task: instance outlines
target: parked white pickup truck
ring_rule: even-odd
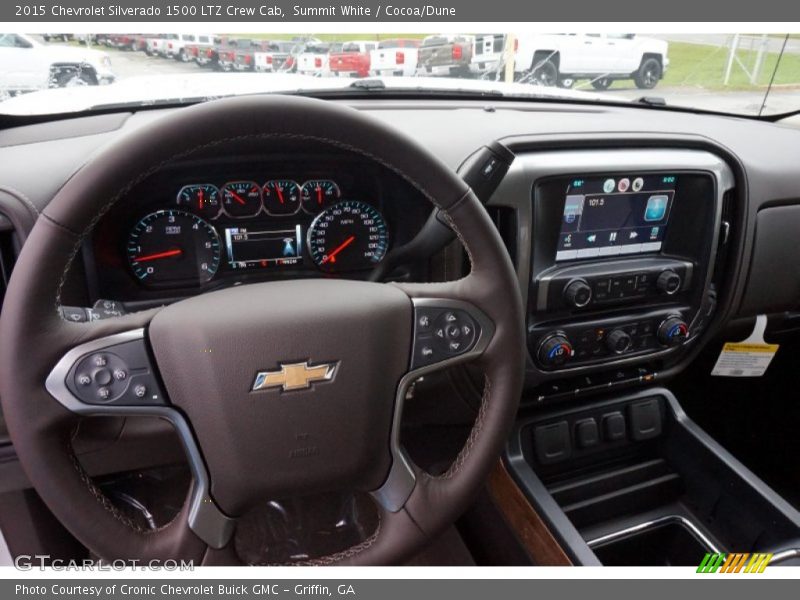
[[[19,92],[38,90],[50,87],[64,87],[80,85],[94,85],[113,82],[115,78],[109,56],[104,52],[83,47],[42,44],[33,37],[23,34],[0,34],[0,93]]]
[[[331,52],[341,52],[342,46],[342,42],[333,42],[314,45],[310,44],[306,46],[303,52],[299,54],[297,61],[297,72],[304,75],[321,76],[331,76],[329,60]]]
[[[616,80],[632,79],[638,88],[651,90],[662,78],[668,66],[668,42],[661,40],[629,34],[610,34],[515,34],[513,52],[515,79],[545,85],[559,85],[563,87],[571,87],[577,79],[589,79],[594,89],[605,90]],[[470,69],[474,74],[485,77],[494,75],[501,76],[503,68],[503,55],[507,36],[499,34],[488,34],[475,36]]]
[[[370,76],[414,76],[417,70],[419,49],[422,40],[414,39],[389,39],[379,42],[377,49],[370,51]]]
[[[178,34],[159,34],[161,35],[156,35],[146,38],[146,42],[145,53],[150,56],[159,56],[163,57],[167,56],[167,46],[168,42],[178,40]]]
[[[209,47],[214,45],[214,36],[209,34],[179,34],[176,39],[170,39],[166,40],[165,50],[165,55],[186,63],[193,58],[186,50],[186,45],[192,45],[204,47]]]

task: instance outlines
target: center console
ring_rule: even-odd
[[[724,280],[728,238],[737,211],[734,175],[722,157],[700,149],[619,149],[551,150],[519,154],[488,205],[515,261],[527,310],[526,326],[529,355],[526,384],[516,425],[504,457],[509,474],[574,565],[698,565],[709,552],[776,552],[773,564],[787,559],[800,543],[800,515],[690,420],[668,388],[658,385],[691,359],[713,319]]]
[[[527,308],[528,387],[525,401],[544,404],[649,381],[680,360],[707,327],[717,306],[713,275],[717,256],[726,242],[730,225],[725,216],[735,177],[721,157],[706,151],[683,149],[589,149],[539,152],[518,155],[489,205],[511,207],[518,221],[513,247]]]

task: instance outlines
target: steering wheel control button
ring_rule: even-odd
[[[112,382],[112,374],[108,369],[102,368],[95,371],[93,379],[96,384],[102,386],[106,386]]]
[[[417,368],[439,362],[466,353],[474,347],[480,332],[477,322],[466,310],[426,306],[416,308],[415,320],[416,324],[412,368]],[[424,318],[428,319],[423,323]]]
[[[83,356],[72,367],[66,381],[67,386],[75,397],[87,404],[98,404],[128,406],[151,404],[164,404],[164,397],[150,362],[149,356],[143,339],[110,346],[101,351]]]
[[[81,307],[63,306],[60,309],[61,314],[64,319],[71,322],[86,322],[88,319],[87,313],[85,309]]]

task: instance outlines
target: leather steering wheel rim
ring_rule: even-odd
[[[437,207],[455,230],[471,261],[471,272],[457,282],[395,285],[412,301],[431,298],[469,303],[489,320],[491,336],[472,359],[485,375],[486,385],[477,419],[464,447],[447,473],[434,478],[410,463],[413,485],[399,507],[379,506],[380,523],[374,535],[355,547],[313,561],[318,564],[392,564],[404,560],[458,517],[484,482],[503,445],[516,413],[524,370],[524,330],[522,305],[516,276],[500,236],[482,206],[466,184],[432,154],[407,136],[356,110],[328,102],[297,97],[268,96],[223,99],[175,111],[120,138],[86,163],[60,190],[38,219],[20,254],[6,294],[0,326],[0,398],[15,450],[29,479],[53,513],[78,540],[104,559],[154,559],[179,558],[208,564],[237,563],[231,543],[215,551],[188,526],[192,509],[189,500],[173,521],[154,531],[137,530],[96,488],[71,451],[70,436],[80,416],[53,398],[44,385],[56,365],[70,350],[106,336],[148,328],[161,308],[90,323],[69,323],[60,316],[61,295],[68,273],[86,238],[103,215],[135,185],[175,160],[232,142],[267,143],[277,140],[319,142],[372,160],[400,175]]]

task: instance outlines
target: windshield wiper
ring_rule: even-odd
[[[660,107],[667,107],[667,102],[663,97],[657,96],[643,96],[633,101],[638,104],[642,104],[647,106]]]
[[[386,90],[386,85],[382,80],[378,79],[359,79],[351,83],[349,87],[352,88],[367,90]]]

